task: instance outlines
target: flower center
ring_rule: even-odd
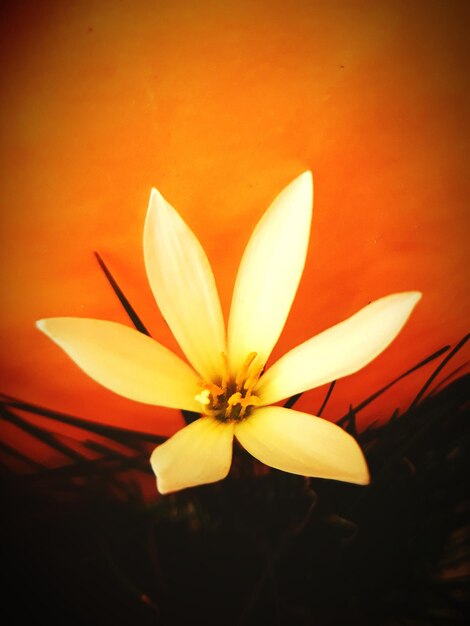
[[[200,382],[201,392],[194,397],[201,405],[203,414],[213,417],[222,422],[230,422],[243,420],[251,414],[253,407],[260,405],[260,398],[253,394],[253,390],[263,370],[263,365],[257,365],[255,361],[257,353],[252,351],[246,358],[242,367],[235,378],[230,377],[226,353],[222,353],[222,377],[218,384],[201,380]]]

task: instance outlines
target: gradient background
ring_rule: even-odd
[[[272,358],[357,311],[371,300],[395,291],[420,289],[425,295],[401,335],[385,353],[361,372],[338,383],[324,417],[334,418],[444,344],[456,343],[468,329],[468,83],[468,2],[258,0],[230,2],[203,1],[30,1],[2,3],[2,72],[1,235],[2,301],[1,313],[2,391],[26,400],[106,423],[164,435],[174,433],[183,423],[179,412],[141,405],[114,395],[87,378],[33,323],[41,317],[71,315],[129,322],[92,255],[98,250],[154,337],[179,351],[152,298],[143,265],[142,232],[150,188],[157,186],[198,235],[212,263],[226,315],[240,257],[252,229],[275,195],[301,171],[312,169],[315,182],[314,220],[307,266],[288,322]],[[363,413],[360,427],[409,404],[432,369],[432,365],[406,380]],[[326,389],[305,394],[298,406],[313,413],[318,409]],[[5,424],[2,437],[12,445],[25,435]],[[462,365],[469,356],[461,353],[451,367]]]

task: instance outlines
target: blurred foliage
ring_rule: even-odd
[[[365,488],[333,481],[301,478],[264,467],[236,446],[232,471],[225,481],[149,500],[144,499],[145,480],[153,482],[146,453],[93,461],[75,461],[63,467],[20,475],[3,471],[3,498],[2,529],[5,602],[19,619],[47,619],[50,623],[97,624],[212,624],[231,625],[453,624],[464,623],[468,608],[469,563],[467,478],[469,473],[468,376],[461,377],[403,414],[357,435],[371,467],[372,484]]]

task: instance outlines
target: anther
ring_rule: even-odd
[[[220,396],[224,394],[224,389],[217,385],[217,384],[208,382],[210,383],[206,383],[206,387],[209,391],[215,401],[219,396]]]
[[[247,391],[251,392],[254,387],[258,381],[263,371],[263,367],[261,364],[253,373],[250,377],[245,380],[244,387]]]
[[[210,403],[210,393],[209,389],[205,388],[200,393],[195,396],[195,400],[200,403],[204,405],[209,405]]]
[[[199,385],[201,390],[195,397],[196,401],[200,403],[203,414],[224,421],[236,421],[246,418],[251,412],[252,408],[261,404],[260,400],[253,391],[263,371],[263,366],[255,362],[257,355],[256,351],[249,353],[235,379],[231,378],[226,353],[221,353],[222,364],[221,375],[217,382],[200,380]]]
[[[235,392],[228,398],[227,402],[227,406],[225,412],[225,418],[229,418],[233,407],[237,404],[241,404],[242,398],[241,393],[239,392]]]
[[[236,383],[237,391],[240,391],[243,387],[243,385],[247,377],[250,366],[255,358],[256,358],[257,354],[256,352],[249,353],[242,366],[236,378]]]
[[[248,407],[251,406],[256,406],[260,404],[260,399],[254,395],[252,396],[250,392],[248,392],[247,395],[239,400],[239,403],[242,407],[239,414],[239,418],[243,418]]]
[[[222,389],[224,393],[228,390],[227,389],[229,378],[229,373],[228,360],[227,355],[223,352],[221,352],[222,362],[222,378],[221,383]]]

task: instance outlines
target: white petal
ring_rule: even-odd
[[[311,389],[358,371],[379,355],[393,340],[401,330],[421,296],[420,292],[405,292],[390,295],[372,302],[348,319],[336,325],[294,348],[278,360],[260,379],[256,392],[261,398],[263,405],[267,405],[301,392]]]
[[[257,352],[261,362],[265,363],[278,339],[283,328],[298,286],[304,266],[308,245],[312,210],[313,194],[312,176],[310,172],[306,172],[297,178],[278,195],[257,225],[250,239],[243,256],[236,281],[232,301],[228,331],[229,356],[232,372],[239,370],[247,355],[252,352]]]
[[[51,318],[38,321],[37,326],[67,353],[70,358],[90,377],[103,386],[120,395],[133,400],[154,405],[198,411],[199,407],[194,398],[198,391],[198,376],[191,367],[167,349],[149,337],[133,329],[114,322],[81,318]]]
[[[256,458],[265,464],[280,470],[300,475],[332,479],[360,484],[368,484],[370,475],[362,452],[355,439],[338,426],[318,417],[281,407],[272,406],[255,410],[249,418],[235,426],[235,435],[245,449]]]
[[[187,358],[196,370],[206,379],[212,379],[220,375],[221,365],[221,352],[225,351],[225,328],[219,299],[212,271],[205,253],[196,237],[176,211],[162,196],[157,190],[152,189],[144,231],[144,252],[147,275],[155,298],[162,313]]]
[[[163,494],[198,485],[210,483],[226,478],[230,468],[232,456],[233,428],[232,424],[225,424],[208,417],[204,417],[197,420],[176,433],[173,437],[155,449],[151,457],[152,468],[157,478],[157,488]]]

